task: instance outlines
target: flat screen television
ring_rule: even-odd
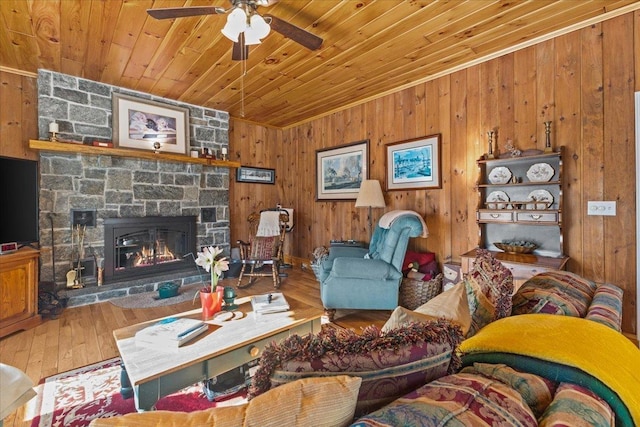
[[[32,245],[39,241],[39,208],[38,204],[39,196],[39,169],[37,161],[5,157],[0,156],[0,243],[9,243],[16,242],[19,246]]]

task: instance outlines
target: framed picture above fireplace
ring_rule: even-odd
[[[113,92],[112,97],[112,113],[113,138],[114,146],[120,147],[163,152],[186,154],[189,140],[189,112],[187,108]]]

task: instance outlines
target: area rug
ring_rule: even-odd
[[[38,396],[29,403],[27,409],[27,419],[32,420],[31,427],[78,427],[87,426],[93,419],[109,417],[135,412],[134,398],[123,400],[120,394],[120,358],[115,358],[43,379],[36,388]],[[203,393],[201,384],[197,384],[158,400],[155,409],[164,410],[190,412],[218,406],[227,406],[240,404],[246,401],[244,393],[239,393],[219,402],[209,402]]]
[[[201,282],[196,284],[186,285],[180,287],[176,296],[167,298],[158,299],[158,291],[146,292],[109,300],[113,304],[119,307],[129,309],[144,308],[148,308],[171,305],[193,300],[196,293],[202,286]],[[197,302],[199,307],[200,303],[198,298]]]

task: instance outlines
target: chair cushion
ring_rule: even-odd
[[[251,250],[249,255],[251,259],[266,260],[272,259],[275,255],[277,242],[278,242],[278,236],[257,236],[252,239],[251,245]]]
[[[424,323],[414,323],[382,333],[376,326],[369,326],[359,335],[350,330],[325,328],[317,335],[310,334],[305,336],[293,335],[279,343],[273,343],[265,348],[249,391],[249,397],[252,398],[272,388],[301,378],[343,375],[357,376],[362,378],[355,415],[367,413],[384,405],[428,381],[454,371],[459,367],[459,359],[454,350],[462,338],[460,328],[442,320]]]
[[[513,277],[511,271],[495,258],[486,250],[478,250],[474,264],[469,273],[465,276],[464,280],[471,319],[471,325],[466,336],[471,337],[479,330],[491,322],[510,315],[512,309]]]

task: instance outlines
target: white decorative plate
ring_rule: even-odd
[[[508,203],[500,203],[503,202],[509,202],[509,196],[505,192],[501,191],[492,191],[488,196],[486,200],[486,207],[489,209],[505,209],[509,207]]]
[[[497,167],[492,169],[488,176],[489,180],[492,184],[507,184],[511,180],[512,174],[510,170],[506,167]]]
[[[526,175],[529,180],[533,182],[545,182],[550,181],[553,176],[555,172],[551,165],[544,163],[536,163],[531,166],[527,171]]]
[[[546,190],[541,189],[535,190],[530,193],[527,198],[527,201],[531,201],[536,203],[527,203],[526,209],[531,210],[535,210],[548,209],[553,203],[553,197],[551,193]]]

